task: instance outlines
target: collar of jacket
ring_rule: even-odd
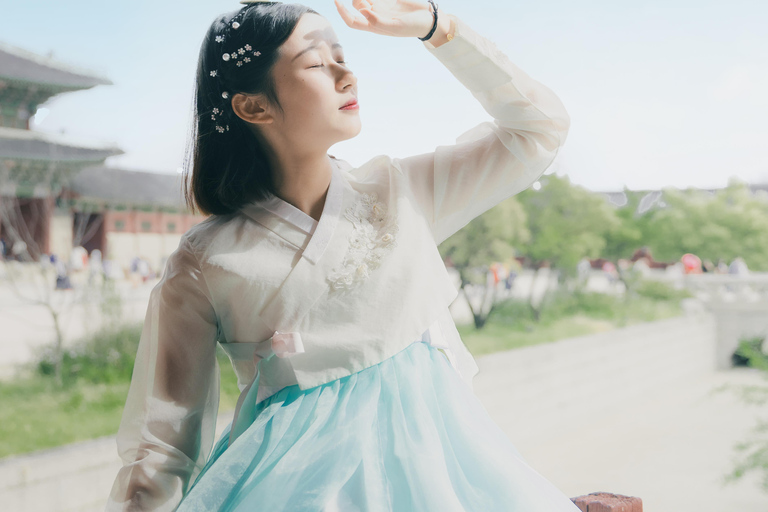
[[[352,188],[346,181],[343,172],[333,159],[332,173],[329,187],[321,216],[309,238],[306,230],[298,227],[288,217],[291,208],[296,211],[296,208],[279,198],[275,198],[249,203],[240,210],[246,215],[302,250],[302,257],[314,266],[321,259],[337,227],[344,200],[344,195],[352,195]]]
[[[318,275],[327,275],[340,264],[346,255],[347,245],[343,242],[349,238],[353,227],[351,223],[339,221],[342,212],[353,206],[359,195],[348,181],[357,179],[350,173],[342,169],[336,161],[332,160],[332,176],[322,214],[313,232],[309,235],[274,212],[263,202],[253,202],[242,208],[241,212],[278,236],[295,246],[301,253],[301,257],[282,283],[278,290],[263,306],[258,313],[264,322],[274,331],[293,332],[300,321],[327,289],[327,283],[322,279],[317,279]],[[380,165],[382,162],[369,162],[370,165]],[[330,243],[335,239],[340,243]],[[366,172],[363,168],[357,169]]]

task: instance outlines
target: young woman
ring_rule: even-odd
[[[471,92],[493,119],[468,130],[452,145],[403,159],[379,155],[358,168],[327,154],[331,145],[359,134],[358,84],[329,21],[307,6],[257,1],[215,20],[203,41],[198,68],[192,166],[186,194],[190,205],[211,216],[185,233],[151,294],[131,385],[117,441],[124,464],[114,483],[107,510],[196,511],[476,511],[561,512],[578,510],[565,495],[530,467],[488,415],[470,388],[477,367],[461,340],[447,308],[457,295],[436,246],[489,208],[531,185],[550,165],[566,138],[570,118],[557,96],[513,64],[492,43],[428,0],[354,0],[354,15],[336,0],[338,12],[349,27],[388,36],[415,38]],[[217,342],[229,354],[242,390],[233,419],[217,442],[214,437],[218,400]]]

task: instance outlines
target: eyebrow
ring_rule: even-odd
[[[291,60],[294,61],[307,52],[314,49],[318,49],[320,47],[319,46],[315,44],[310,46],[309,46],[300,51],[300,52]],[[331,49],[339,48],[343,48],[341,44],[337,42],[331,45]]]

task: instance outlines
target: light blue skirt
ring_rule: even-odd
[[[387,360],[352,375],[303,391],[296,385],[287,387],[258,404],[254,422],[227,448],[230,424],[218,440],[207,463],[177,508],[177,512],[227,511],[314,512],[576,512],[580,510],[562,492],[531,467],[487,413],[480,402],[437,348],[418,341]]]

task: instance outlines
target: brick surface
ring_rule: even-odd
[[[642,500],[637,497],[632,497],[603,492],[595,492],[588,495],[580,496],[571,499],[582,512],[642,512]]]

